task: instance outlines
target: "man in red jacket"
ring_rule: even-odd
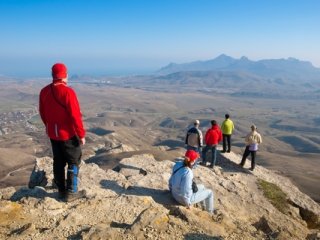
[[[212,168],[215,166],[216,160],[216,148],[218,144],[222,139],[222,133],[216,121],[212,119],[211,124],[212,125],[210,129],[208,129],[205,135],[205,141],[206,145],[203,150],[202,153],[202,165],[206,166],[206,156],[208,151],[211,150],[212,154],[212,158],[210,167]]]
[[[67,86],[67,69],[65,65],[61,63],[55,63],[52,68],[52,72],[53,82],[42,89],[40,93],[39,102],[39,110],[41,118],[46,128],[46,132],[51,141],[53,156],[53,167],[54,179],[59,191],[59,198],[71,201],[85,196],[85,191],[78,191],[78,181],[79,167],[81,160],[82,151],[80,145],[85,145],[85,131],[83,126],[82,117],[78,100],[74,90]],[[65,166],[68,165],[67,176],[67,184],[65,181]]]

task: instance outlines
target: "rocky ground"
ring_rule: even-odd
[[[196,183],[202,183],[207,187],[213,189],[215,197],[215,205],[225,216],[221,223],[215,222],[207,212],[201,210],[201,206],[195,206],[190,210],[178,205],[171,197],[168,188],[168,181],[174,161],[156,161],[151,154],[137,155],[121,160],[116,169],[106,171],[100,168],[96,164],[83,162],[80,170],[80,189],[86,189],[86,197],[69,203],[59,201],[57,192],[52,183],[52,158],[46,157],[37,159],[35,168],[30,178],[29,188],[16,189],[12,188],[0,189],[0,239],[238,239],[320,239],[320,206],[309,197],[301,192],[287,179],[258,165],[254,172],[248,171],[249,163],[243,169],[238,166],[241,157],[231,152],[219,156],[218,165],[213,169],[201,166],[197,167],[194,171]],[[265,196],[257,184],[258,178],[278,185],[287,195],[287,200],[289,204],[289,210],[284,213],[273,206]]]

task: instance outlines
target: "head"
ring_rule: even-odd
[[[189,168],[193,168],[192,167],[197,159],[199,158],[199,153],[195,152],[197,151],[191,150],[187,150],[185,154],[185,158],[184,162],[185,166],[188,166]]]
[[[230,115],[229,114],[225,114],[225,119],[229,119]]]
[[[217,124],[216,120],[211,120],[211,125],[213,126],[217,125]]]
[[[253,131],[257,130],[257,127],[253,124],[251,127],[252,132]]]
[[[67,81],[68,74],[67,71],[67,67],[62,63],[57,63],[52,66],[52,73],[53,81],[59,81],[57,80]]]
[[[200,121],[199,120],[195,120],[194,122],[194,126],[198,127],[200,125]]]

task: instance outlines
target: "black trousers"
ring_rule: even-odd
[[[255,167],[255,163],[256,151],[251,151],[249,150],[249,146],[246,146],[242,159],[241,163],[240,163],[243,167],[244,163],[245,165],[246,159],[249,155],[250,153],[251,155],[251,169],[253,170]]]
[[[51,139],[50,138],[51,142],[53,154],[53,166],[54,180],[60,192],[68,191],[71,192],[77,192],[78,188],[78,179],[77,179],[79,172],[79,167],[81,160],[82,151],[81,150],[79,138],[75,136],[70,139],[65,141],[59,141]],[[68,165],[67,176],[67,184],[65,178],[65,166]]]
[[[226,151],[231,151],[231,135],[227,134],[223,134],[223,149],[224,153]],[[228,145],[228,148],[225,146]]]

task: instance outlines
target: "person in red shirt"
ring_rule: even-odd
[[[82,116],[77,96],[74,90],[67,86],[68,79],[67,68],[63,63],[57,63],[52,66],[52,72],[53,82],[42,89],[39,98],[39,110],[41,118],[46,128],[46,132],[51,142],[53,154],[53,167],[54,179],[59,191],[59,198],[69,201],[85,196],[85,191],[78,191],[78,181],[79,167],[81,160],[82,151],[80,145],[85,145],[85,131],[82,120]],[[65,166],[68,165],[67,174],[67,184],[65,181]]]
[[[210,129],[208,129],[205,135],[205,141],[206,145],[203,149],[202,154],[202,165],[206,166],[206,162],[208,161],[206,159],[207,153],[210,149],[212,153],[212,158],[210,167],[212,168],[215,166],[216,160],[216,148],[218,144],[222,139],[222,133],[216,121],[212,119],[211,124],[212,125]]]

